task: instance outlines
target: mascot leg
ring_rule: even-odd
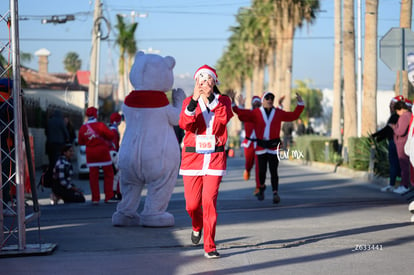
[[[122,200],[118,203],[116,212],[112,216],[112,222],[113,226],[140,226],[140,217],[137,212],[140,203],[141,197],[141,193],[145,183],[140,182],[135,178],[130,178],[128,174],[128,170],[124,170],[121,175],[121,184]]]
[[[141,225],[149,227],[167,227],[174,226],[175,221],[174,216],[166,211],[174,188],[177,180],[177,171],[176,169],[172,172],[167,174],[163,177],[159,179],[148,184],[147,188],[148,192],[145,202],[144,209],[141,214]]]

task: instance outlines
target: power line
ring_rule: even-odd
[[[208,42],[215,41],[224,41],[229,39],[227,38],[184,38],[186,37],[178,38],[142,38],[142,37],[137,40],[145,42],[151,41],[160,42],[170,41],[169,42],[192,41]],[[64,42],[90,42],[90,38],[20,38],[21,41],[43,41]],[[333,40],[335,36],[316,36],[314,37],[295,37],[294,40]],[[0,38],[0,41],[7,41],[9,38]],[[114,42],[116,39],[107,39],[106,41]],[[377,39],[380,39],[384,36],[378,36]],[[364,36],[361,38],[365,38]]]

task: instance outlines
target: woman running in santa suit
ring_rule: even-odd
[[[197,70],[194,76],[196,82],[193,95],[184,100],[179,122],[179,126],[185,131],[184,143],[180,172],[183,177],[186,209],[192,220],[192,228],[191,239],[194,244],[198,244],[201,238],[203,227],[204,229],[204,244],[205,258],[216,258],[220,256],[216,249],[215,236],[217,216],[216,205],[219,185],[226,170],[226,158],[225,145],[227,141],[227,124],[233,115],[229,97],[221,95],[216,86],[218,83],[216,70],[205,64]]]

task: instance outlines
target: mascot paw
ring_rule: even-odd
[[[185,92],[180,88],[176,88],[178,89],[173,89],[172,92],[173,105],[176,106],[182,103],[186,97]]]
[[[112,217],[112,222],[113,226],[117,226],[121,227],[124,226],[139,226],[140,224],[140,218],[138,215],[130,217],[131,216],[125,216],[124,214],[117,212],[115,212]]]
[[[169,227],[174,226],[175,222],[174,217],[173,215],[167,212],[162,213],[164,214],[154,215],[145,215],[147,216],[142,215],[141,218],[142,225],[145,227]]]

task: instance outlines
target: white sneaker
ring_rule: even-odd
[[[412,215],[411,218],[411,222],[413,222],[414,224],[414,215]]]
[[[414,214],[414,201],[413,201],[409,204],[408,209],[409,211]]]
[[[380,191],[383,192],[391,192],[395,189],[394,186],[388,184],[388,185],[381,188]]]
[[[398,194],[402,194],[410,190],[404,186],[400,185],[402,186],[400,186],[397,188],[393,190],[393,192]]]

